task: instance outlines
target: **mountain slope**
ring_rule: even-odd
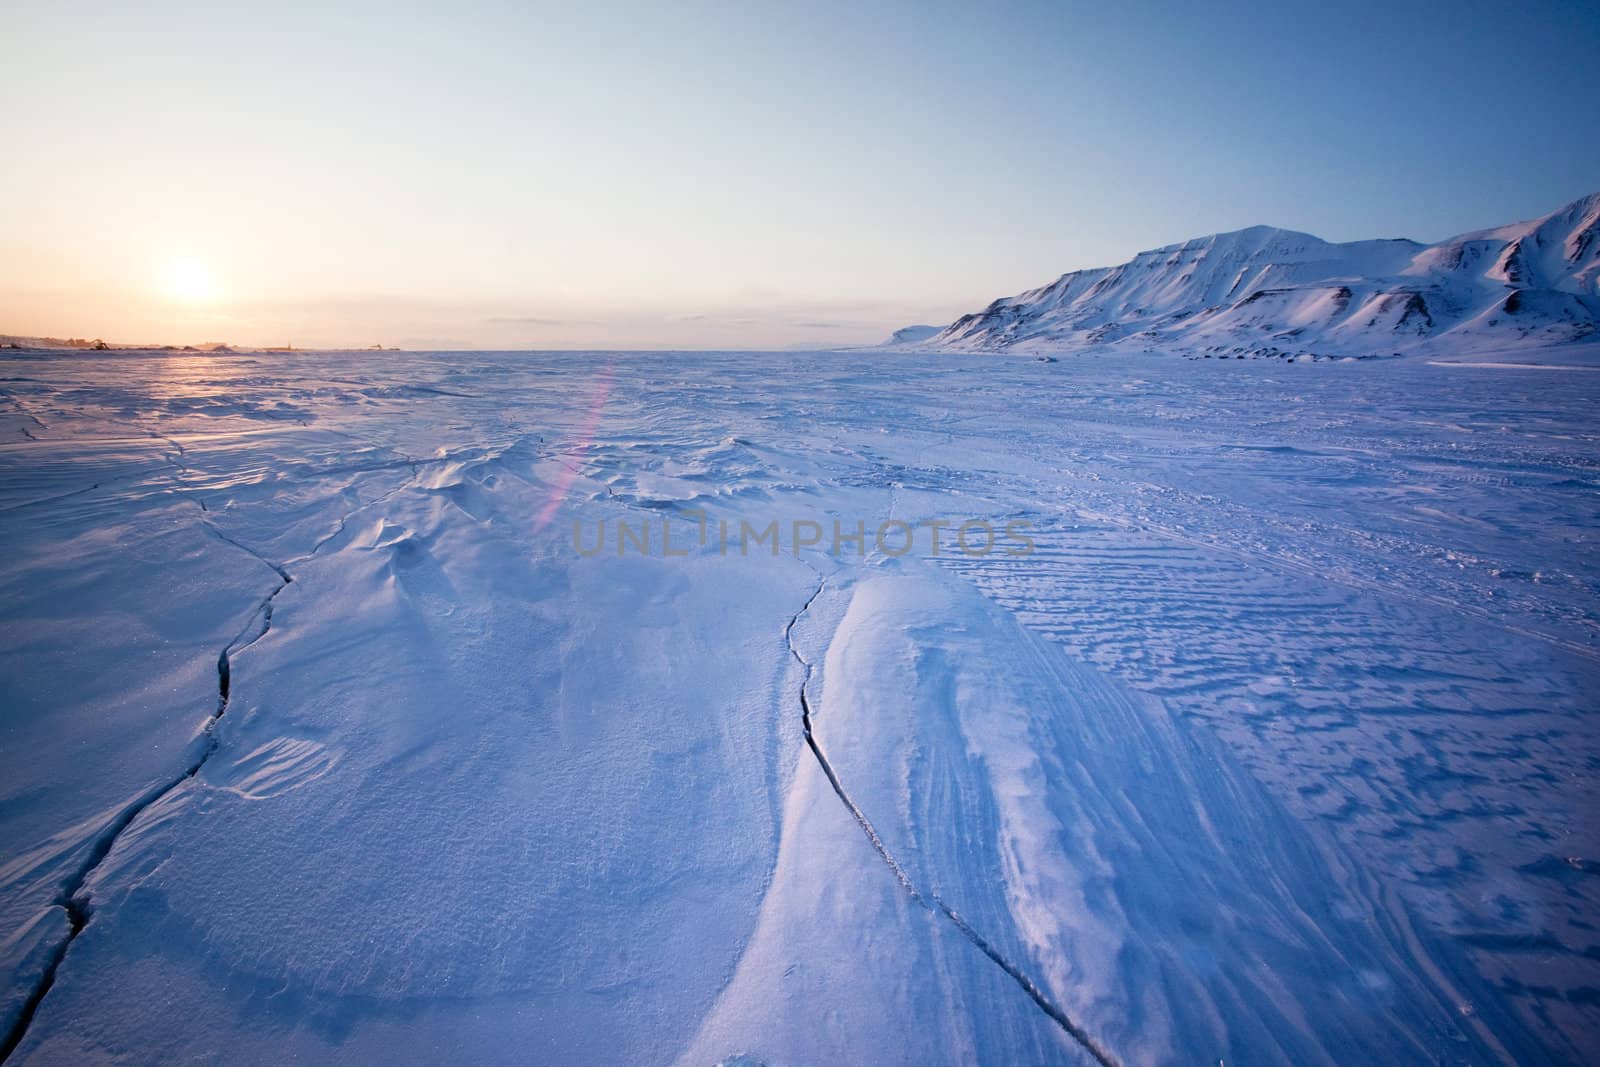
[[[981,312],[965,315],[926,340],[907,339],[914,347],[966,351],[1071,350],[1094,345],[1211,354],[1378,356],[1427,347],[1482,349],[1555,344],[1586,339],[1600,330],[1600,192],[1536,220],[1463,235],[1429,246],[1401,239],[1330,243],[1308,234],[1262,226],[1204,237],[1141,253],[1123,265],[1070,272],[1046,286],[993,302]]]

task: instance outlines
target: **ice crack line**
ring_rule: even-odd
[[[289,561],[297,563],[312,559],[328,544],[343,534],[347,528],[350,520],[361,511],[381,505],[400,493],[414,486],[420,474],[420,464],[425,463],[435,463],[448,461],[442,457],[431,460],[418,461],[408,456],[403,456],[403,464],[409,468],[411,474],[402,483],[376,497],[369,503],[360,505],[338,519],[334,529],[315,543],[308,553]]]
[[[125,832],[144,811],[194,777],[220,746],[214,730],[230,704],[231,655],[257,642],[270,630],[273,600],[294,580],[287,570],[205,523],[222,540],[245,551],[275,571],[281,582],[260,602],[237,634],[222,649],[217,659],[218,703],[201,727],[206,743],[179,775],[149,791],[122,810],[97,837],[89,851],[52,902],[65,911],[70,928],[56,948],[10,1030],[0,1042],[0,1063],[4,1063],[21,1043],[51,987],[73,943],[89,923],[93,909],[85,886]]]
[[[295,580],[286,567],[222,531],[207,518],[201,518],[202,526],[219,540],[253,557],[276,574],[280,583],[259,602],[237,634],[220,651],[217,658],[218,696],[216,707],[201,727],[207,741],[199,753],[176,777],[150,790],[119,812],[95,840],[83,862],[74,871],[52,903],[63,908],[69,921],[69,932],[56,947],[11,1029],[0,1040],[0,1063],[4,1063],[23,1040],[41,1004],[53,986],[58,971],[71,946],[90,920],[93,911],[85,888],[92,875],[111,851],[120,837],[143,812],[195,775],[219,747],[215,729],[228,708],[231,691],[231,656],[263,638],[271,628],[274,599]],[[384,501],[415,483],[419,473],[419,462],[406,455],[396,466],[408,466],[412,475],[398,487],[341,518],[335,534],[317,543],[300,561],[312,558],[338,533],[358,510]],[[203,500],[194,498],[202,513],[208,512]],[[184,447],[174,440],[173,444],[182,452]]]
[[[807,688],[813,669],[812,664],[800,655],[792,639],[792,631],[801,616],[806,613],[825,588],[826,579],[819,577],[818,585],[798,612],[792,616],[785,628],[784,635],[790,653],[804,670],[799,693],[804,738],[836,794],[860,826],[872,845],[906,891],[920,904],[927,906],[926,901],[884,843],[866,815],[851,799],[830,762],[822,750],[814,735],[811,709]]]
[[[803,732],[806,743],[838,798],[856,821],[874,849],[906,892],[920,905],[945,917],[968,940],[1012,979],[1030,998],[1041,1011],[1103,1067],[1119,1067],[1118,1061],[1062,1009],[1050,1000],[1023,970],[1005,957],[935,893],[925,894],[919,890],[878,834],[867,815],[851,798],[815,736],[813,725],[813,711],[807,690],[813,673],[813,664],[801,655],[791,635],[800,618],[806,614],[825,588],[827,579],[819,573],[817,585],[803,605],[788,621],[784,629],[784,639],[790,653],[803,670],[799,693]]]

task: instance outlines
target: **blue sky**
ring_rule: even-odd
[[[332,5],[48,5],[0,3],[0,35],[12,44],[0,83],[0,140],[7,148],[8,209],[0,216],[0,331],[266,343],[492,347],[754,347],[865,342],[909,321],[940,321],[1077,267],[1103,265],[1185,237],[1265,222],[1339,239],[1402,235],[1425,240],[1542,214],[1600,186],[1600,6],[1585,3],[1336,5],[1012,4]],[[174,263],[206,284],[173,287]]]

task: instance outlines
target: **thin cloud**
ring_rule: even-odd
[[[508,325],[546,327],[558,327],[580,325],[600,325],[600,323],[590,320],[571,320],[555,319],[526,316],[495,316],[484,320],[487,324],[496,325]]]

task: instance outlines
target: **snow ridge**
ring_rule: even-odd
[[[798,612],[791,617],[785,628],[785,639],[791,654],[801,665],[804,672],[799,692],[804,737],[834,791],[865,833],[872,845],[906,891],[920,904],[927,907],[927,902],[886,846],[866,815],[849,796],[831,763],[821,749],[813,731],[812,714],[807,689],[813,670],[812,664],[801,656],[792,641],[792,629],[825,589],[825,579],[819,578],[818,585]]]
[[[1011,978],[1047,1016],[1084,1049],[1102,1067],[1120,1067],[1117,1060],[1043,993],[1036,983],[975,930],[966,920],[935,893],[923,894],[885,844],[867,816],[850,796],[814,734],[808,688],[813,672],[813,664],[801,655],[792,639],[792,630],[826,588],[826,578],[819,573],[817,585],[800,609],[789,620],[784,629],[785,642],[791,655],[804,669],[799,691],[803,733],[807,744],[836,795],[860,827],[873,847],[904,889],[919,905],[942,914],[976,947]]]

